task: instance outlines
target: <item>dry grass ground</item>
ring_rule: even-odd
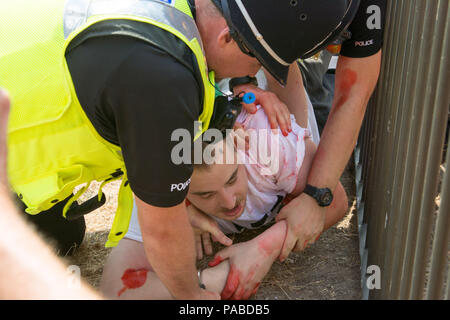
[[[353,167],[350,165],[346,170],[341,180],[349,196],[349,211],[345,218],[340,223],[326,231],[315,244],[303,252],[291,254],[284,263],[276,262],[262,283],[254,299],[277,299],[281,300],[294,299],[361,299],[360,276],[360,264],[356,212],[356,206]],[[105,206],[86,216],[87,230],[85,241],[72,257],[68,258],[68,262],[79,266],[84,279],[96,288],[99,284],[104,262],[111,249],[103,248],[112,222],[117,200],[116,194],[119,186],[119,182],[115,182],[105,188],[109,199]],[[234,242],[244,241],[254,236],[256,231],[248,231],[234,237]],[[200,268],[205,267],[211,256],[197,263]],[[93,196],[96,188],[90,189],[91,193],[84,196],[87,198]]]

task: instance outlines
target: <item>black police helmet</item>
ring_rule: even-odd
[[[360,0],[212,0],[224,16],[230,29],[230,33],[243,52],[256,57],[259,61],[282,85],[286,85],[289,65],[299,58],[305,59],[315,54],[339,37],[342,32],[346,30],[353,19],[359,6]]]

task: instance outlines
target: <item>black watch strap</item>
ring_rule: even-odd
[[[250,83],[255,84],[253,85],[258,86],[258,83],[256,78],[254,77],[246,76],[244,77],[239,77],[230,79],[229,84],[229,90],[232,91],[233,91],[234,87],[236,87],[236,86]]]

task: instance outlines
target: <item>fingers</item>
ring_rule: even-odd
[[[288,115],[284,113],[277,113],[277,120],[279,124],[280,128],[285,136],[287,136],[289,132],[293,131],[292,130],[290,115],[288,113]]]
[[[309,243],[308,240],[304,240],[306,241],[297,241],[295,247],[291,250],[294,252],[299,252],[304,250],[308,247]]]
[[[226,246],[228,246],[232,245],[233,241],[228,237],[227,237],[218,227],[211,230],[211,235],[220,243]]]
[[[231,265],[231,267],[230,271],[228,275],[226,284],[221,294],[221,299],[226,300],[233,296],[239,285],[240,280],[239,277],[239,273],[237,269],[236,269],[234,265]]]
[[[238,287],[235,293],[231,298],[231,300],[248,300],[251,296],[255,295],[260,285],[260,282],[259,282],[254,285],[249,286],[251,287],[244,288],[242,283],[239,287]]]
[[[290,113],[286,105],[280,101],[276,95],[269,92],[265,94],[266,102],[262,106],[267,116],[272,129],[276,129],[280,128],[284,136],[287,136],[290,131],[292,130],[291,125],[290,117]]]
[[[213,255],[213,248],[211,238],[211,236],[219,242],[224,245],[229,246],[232,244],[232,240],[229,238],[219,230],[215,235],[208,233],[210,232],[198,233],[195,234],[195,239],[197,255],[197,259],[203,259],[203,251],[207,255]],[[216,264],[220,263],[224,259],[220,258],[223,259]]]
[[[214,267],[221,263],[221,262],[226,259],[223,259],[220,255],[216,255],[218,256],[215,256],[213,260],[208,263],[209,268],[210,267]]]
[[[297,239],[292,231],[288,227],[287,233],[279,259],[282,262],[286,259],[289,254],[296,245],[297,241]]]
[[[257,283],[256,287],[254,289],[251,294],[251,296],[255,295],[256,294],[258,289],[259,289],[260,283]]]
[[[253,114],[257,112],[257,108],[255,103],[249,104],[242,103],[243,108],[248,112],[248,113]]]
[[[202,246],[201,235],[199,234],[195,234],[195,240],[197,255],[197,259],[200,260],[203,258],[203,251]]]
[[[238,288],[230,299],[231,300],[241,300],[245,299],[244,296],[246,292],[242,285],[239,287]]]
[[[240,123],[236,121],[233,127],[233,130],[238,131],[239,129],[244,130],[244,128],[241,123]]]
[[[252,296],[254,296],[257,292],[258,288],[259,290],[260,283],[257,283],[254,288],[246,291],[242,298],[243,300],[247,300]]]
[[[249,136],[242,127],[236,127],[234,130],[234,137],[233,142],[236,149],[241,150],[246,150],[246,152],[249,148]]]
[[[204,233],[201,235],[203,242],[203,247],[206,255],[211,255],[213,252],[213,250],[210,235],[209,233]]]
[[[312,237],[308,240],[304,240],[302,246],[301,243],[302,243],[301,241],[297,241],[296,245],[293,249],[292,251],[297,252],[305,250],[305,249],[311,245],[312,245],[316,242],[317,242],[321,235],[320,233],[314,240],[314,236]]]
[[[269,121],[270,125],[272,129],[276,129],[280,128],[283,133],[286,137],[291,130],[292,132],[289,109],[287,107],[284,103],[280,101],[276,94],[254,87],[255,88],[242,87],[241,90],[246,91],[251,90],[256,96],[257,101],[253,104],[243,104],[243,108],[248,112],[252,114],[256,113],[257,109],[256,104],[261,105],[265,112]]]
[[[270,117],[268,114],[269,122],[270,124],[272,129],[277,129],[279,125],[279,127],[283,135],[286,136],[292,131],[291,126],[290,115],[279,111],[286,107],[281,102],[279,107],[274,108],[273,112],[271,112]]]
[[[280,222],[282,220],[286,220],[287,216],[286,211],[282,210],[277,214],[276,218],[275,216],[275,220],[276,222]]]

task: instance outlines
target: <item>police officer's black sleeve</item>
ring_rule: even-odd
[[[387,0],[361,0],[360,6],[357,13],[348,30],[351,32],[351,39],[344,41],[340,55],[357,58],[367,57],[375,54],[382,48],[383,42],[383,34],[385,19],[386,4]]]
[[[83,44],[84,48],[78,47],[77,59],[86,58],[84,65],[77,64],[89,77],[71,67],[71,71],[78,96],[84,97],[79,100],[100,135],[109,141],[120,145],[126,165],[129,182],[135,195],[148,204],[159,207],[170,207],[181,203],[187,194],[189,181],[193,168],[190,164],[175,164],[171,156],[172,149],[181,142],[171,140],[172,133],[178,129],[187,129],[186,133],[192,137],[196,119],[201,111],[200,92],[199,86],[192,72],[163,51],[138,40],[122,39],[112,41],[92,39]],[[86,64],[103,75],[100,79],[95,71],[86,71]],[[112,62],[108,60],[110,55],[116,55]],[[104,54],[96,57],[100,49]],[[74,61],[75,50],[71,54]]]

